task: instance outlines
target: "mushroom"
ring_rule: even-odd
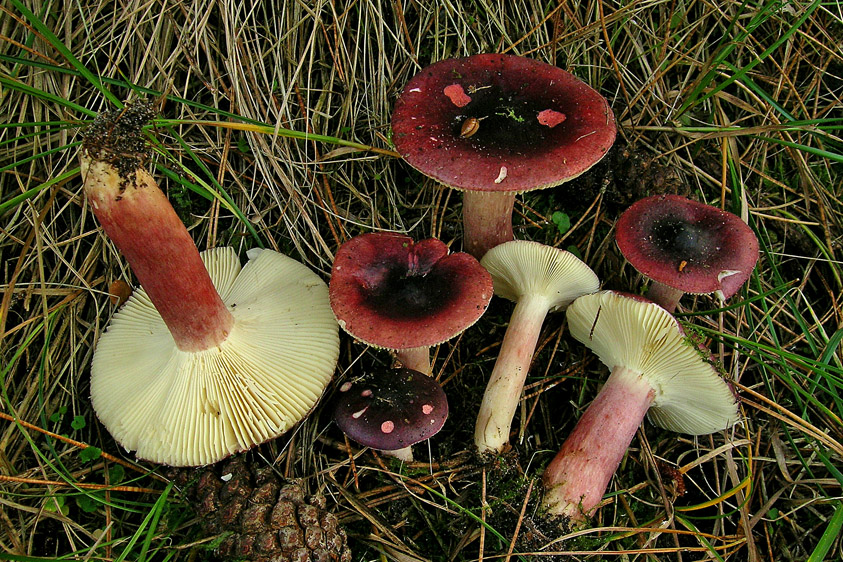
[[[495,295],[517,302],[514,309],[480,407],[475,427],[475,445],[480,453],[500,452],[508,443],[511,425],[543,323],[548,312],[563,309],[578,296],[599,290],[599,279],[588,266],[569,252],[531,241],[515,240],[498,245],[485,254],[480,263],[492,274]]]
[[[751,275],[759,255],[759,245],[756,237],[747,224],[737,216],[714,207],[675,195],[657,195],[637,201],[622,214],[617,223],[616,242],[623,255],[635,269],[652,280],[647,297],[670,312],[674,311],[682,295],[687,292],[697,294],[716,293],[722,301],[735,294]]]
[[[616,131],[613,113],[601,95],[574,76],[554,66],[519,56],[496,54],[481,54],[441,61],[425,68],[407,83],[395,106],[392,122],[393,141],[397,150],[411,166],[446,186],[463,191],[464,249],[479,259],[493,246],[513,239],[512,214],[516,193],[555,186],[579,176],[601,159],[614,142]]]
[[[448,401],[437,380],[409,368],[373,370],[340,386],[340,396],[334,414],[334,419],[342,431],[349,437],[362,445],[385,451],[405,461],[411,461],[413,456],[405,456],[401,453],[411,453],[411,445],[430,438],[440,430],[448,415]]]
[[[331,306],[341,327],[353,337],[371,346],[393,350],[403,366],[430,375],[429,347],[450,340],[475,323],[485,311],[492,296],[492,276],[471,256],[464,253],[449,253],[445,243],[433,238],[415,242],[410,237],[393,233],[368,233],[351,238],[341,246],[336,255],[329,285]]]
[[[112,319],[111,325],[98,341],[91,368],[91,400],[99,418],[118,443],[141,458],[176,466],[207,465],[284,433],[312,409],[332,376],[339,354],[338,328],[329,307],[327,286],[314,272],[292,259],[272,251],[253,252],[243,269],[232,248],[209,250],[201,255],[162,191],[142,165],[146,155],[141,128],[151,116],[145,105],[132,105],[124,111],[99,116],[86,136],[80,162],[86,197],[105,232],[123,254],[141,285]]]
[[[544,506],[550,516],[565,516],[580,523],[595,510],[646,413],[656,425],[669,430],[692,435],[703,435],[731,427],[738,419],[736,400],[730,388],[701,354],[701,350],[686,338],[677,320],[661,307],[643,298],[605,291],[577,298],[566,311],[569,330],[572,336],[590,348],[611,371],[608,379],[544,473]]]

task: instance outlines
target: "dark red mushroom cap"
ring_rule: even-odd
[[[401,449],[430,438],[440,430],[448,416],[448,405],[445,393],[435,379],[417,371],[404,368],[395,370],[385,369],[375,370],[356,379],[342,384],[339,389],[339,399],[334,415],[336,423],[347,436],[362,445],[388,451]]]
[[[644,275],[664,285],[690,293],[701,294],[719,291],[724,299],[734,295],[750,276],[759,255],[759,245],[756,237],[747,224],[735,215],[711,206],[674,195],[657,195],[636,202],[623,213],[617,223],[616,240],[620,250],[633,267]]]
[[[592,88],[560,68],[524,57],[499,54],[481,54],[462,58],[440,61],[424,69],[409,81],[396,104],[392,120],[393,142],[406,161],[424,174],[456,189],[496,192],[525,191],[558,185],[581,174],[602,158],[614,142],[616,131],[614,116],[605,99]]]
[[[342,245],[336,255],[329,286],[330,302],[340,326],[355,338],[373,346],[396,350],[436,345],[454,337],[473,324],[485,311],[493,293],[491,275],[471,256],[465,253],[448,253],[447,245],[436,239],[427,239],[416,243],[410,237],[391,233],[368,233],[353,238]]]

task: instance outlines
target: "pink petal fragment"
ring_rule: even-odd
[[[551,109],[542,110],[538,115],[538,120],[540,124],[553,128],[563,122],[566,118],[565,114],[556,111]]]
[[[451,101],[455,105],[460,108],[464,107],[471,102],[471,97],[466,94],[462,86],[458,84],[453,84],[444,88],[444,93]]]

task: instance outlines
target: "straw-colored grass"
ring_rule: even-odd
[[[355,560],[464,560],[569,556],[573,559],[684,560],[818,560],[840,557],[843,519],[843,365],[840,360],[841,224],[843,97],[843,12],[836,2],[647,0],[626,2],[444,1],[173,2],[76,3],[5,0],[0,4],[0,367],[3,383],[0,428],[0,559],[202,559],[196,520],[150,463],[134,463],[98,423],[87,396],[91,355],[114,310],[107,289],[114,280],[132,281],[129,267],[102,233],[84,199],[77,161],[81,131],[96,113],[125,100],[152,99],[160,117],[153,129],[155,173],[201,249],[221,245],[277,248],[327,276],[338,244],[359,233],[393,229],[420,238],[435,236],[461,248],[460,199],[389,155],[391,109],[406,80],[432,61],[481,52],[507,52],[550,62],[571,72],[607,96],[620,125],[616,148],[594,171],[565,186],[522,195],[516,205],[516,236],[578,250],[608,288],[642,292],[642,280],[623,260],[613,242],[613,224],[626,205],[645,194],[676,191],[734,212],[749,222],[761,241],[762,257],[746,288],[723,308],[712,297],[684,297],[682,321],[709,345],[741,396],[743,420],[732,430],[691,440],[644,423],[591,526],[576,533],[544,521],[537,510],[541,472],[599,388],[605,368],[567,334],[563,314],[547,318],[515,427],[514,454],[484,466],[470,453],[472,423],[512,306],[497,300],[476,327],[436,350],[434,371],[451,399],[451,419],[430,444],[416,447],[417,462],[407,467],[345,440],[330,419],[330,400],[338,382],[389,356],[344,338],[336,377],[319,408],[294,431],[250,454],[250,463],[273,463],[283,475],[305,478],[310,491],[322,491],[348,529]],[[337,143],[289,138],[284,130],[335,137]],[[568,214],[574,227],[562,233],[551,219],[554,211]]]

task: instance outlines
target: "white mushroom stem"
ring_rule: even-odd
[[[527,294],[521,297],[516,304],[502,343],[491,377],[486,388],[477,419],[475,431],[475,445],[480,453],[493,452],[500,452],[508,442],[512,421],[519,403],[522,391],[544,320],[550,307],[550,301],[544,296]]]
[[[565,442],[559,452],[546,469],[543,478],[545,492],[543,502],[549,516],[566,516],[574,521],[581,521],[590,515],[601,500],[606,489],[644,417],[654,399],[655,391],[641,373],[617,365],[613,370],[607,381]]]
[[[652,280],[647,293],[647,298],[659,305],[669,312],[673,313],[677,307],[680,300],[685,293],[684,291],[670,287],[662,283]]]
[[[412,445],[404,448],[395,450],[380,450],[381,453],[386,456],[390,456],[395,458],[406,463],[413,462],[414,458],[412,449]]]
[[[423,373],[429,376],[432,374],[432,370],[430,360],[430,348],[426,346],[421,347],[411,348],[397,350],[394,352],[397,360],[401,363],[403,367]]]
[[[423,347],[411,348],[395,351],[396,359],[401,363],[403,367],[423,373],[428,376],[432,376],[432,370],[430,360],[430,348],[426,346]],[[394,457],[405,462],[412,462],[414,459],[412,449],[412,445],[404,448],[396,450],[385,450],[381,451],[384,455]]]
[[[512,216],[515,200],[515,193],[509,192],[498,193],[465,191],[463,199],[464,250],[479,260],[490,249],[500,244],[514,239],[512,224]]]
[[[231,331],[234,319],[215,289],[192,238],[167,199],[148,172],[140,167],[133,171],[122,175],[114,165],[103,160],[93,160],[85,153],[81,158],[81,168],[86,195],[96,216],[107,235],[124,255],[132,270],[166,324],[180,350],[191,352],[209,349],[222,343]]]

